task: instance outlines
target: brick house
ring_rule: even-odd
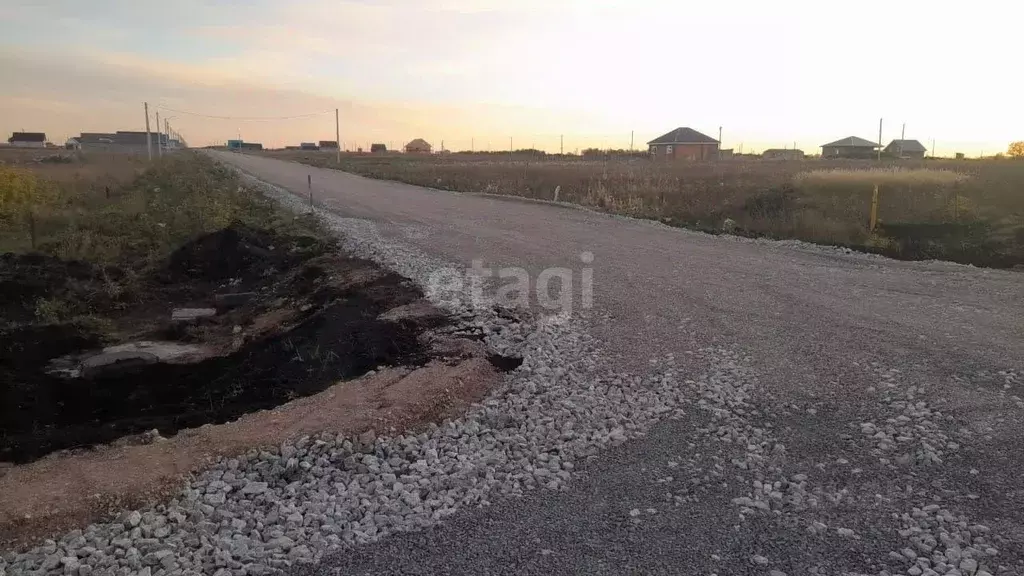
[[[648,142],[649,152],[654,159],[682,160],[714,160],[719,158],[719,141],[688,127],[680,127],[653,140]]]
[[[895,139],[885,147],[884,152],[888,155],[903,159],[923,159],[928,149],[917,140]]]
[[[822,145],[822,158],[850,158],[854,159],[859,158],[863,159],[867,158],[871,158],[877,155],[878,144],[869,140],[853,136]]]
[[[405,147],[405,153],[426,154],[430,154],[432,150],[431,145],[422,138],[418,138],[409,142]]]

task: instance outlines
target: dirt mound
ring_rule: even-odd
[[[308,249],[316,248],[320,241],[309,237],[284,237],[236,223],[222,230],[205,235],[181,247],[170,255],[166,269],[176,281],[181,279],[221,281],[230,279],[259,277],[277,270],[290,268],[308,256]]]
[[[41,372],[40,361],[96,342],[78,333],[35,328],[48,353],[36,348],[26,361],[14,363],[2,372],[5,382],[0,382],[6,400],[0,408],[0,461],[27,462],[56,450],[109,442],[120,437],[156,429],[168,436],[184,428],[229,421],[249,412],[273,407],[293,399],[318,392],[335,382],[358,376],[380,366],[421,365],[429,359],[417,337],[419,331],[413,323],[389,322],[377,318],[385,311],[422,297],[414,287],[395,274],[385,274],[366,284],[337,286],[328,282],[326,276],[311,297],[320,303],[304,312],[288,309],[292,326],[274,326],[228,355],[192,364],[157,364],[103,377],[71,379]],[[365,262],[340,258],[333,260],[332,269],[339,273],[367,266]],[[236,315],[219,324],[230,332],[232,323],[243,320]],[[6,335],[10,342],[25,336],[24,331]],[[260,307],[268,314],[275,309],[266,304]]]
[[[0,286],[7,323],[0,325],[0,461],[29,462],[54,451],[101,444],[155,429],[167,437],[185,428],[230,421],[250,412],[271,408],[382,366],[418,366],[430,359],[418,336],[427,327],[412,319],[386,316],[386,312],[420,301],[423,296],[413,283],[370,262],[338,255],[332,242],[234,225],[184,244],[163,264],[134,278],[141,295],[130,298],[110,298],[104,287],[126,273],[43,256],[3,256],[0,260]],[[213,353],[186,363],[141,363],[130,370],[104,372],[65,370],[48,374],[47,365],[88,361],[100,345],[143,340],[199,343]],[[172,322],[172,308],[212,308],[226,296],[246,291],[236,307],[218,306],[216,316],[188,322]],[[64,317],[87,310],[103,310],[102,318],[39,318],[40,301],[53,302]],[[431,327],[446,323],[443,317],[432,322]]]
[[[258,446],[275,445],[294,435],[329,430],[350,433],[414,425],[454,415],[481,398],[498,380],[498,372],[517,368],[523,360],[488,354],[479,334],[453,326],[448,315],[426,302],[416,284],[369,261],[345,257],[329,242],[233,226],[185,244],[164,262],[145,270],[111,270],[39,256],[4,256],[0,261],[6,323],[0,323],[0,463],[17,463],[0,476],[0,539],[25,540],[84,525],[115,509],[138,506],[176,491],[182,474],[201,469],[210,459]],[[36,312],[43,300],[103,314],[46,320]],[[203,308],[209,313],[186,321],[174,321],[172,311]],[[127,296],[109,288],[133,281],[136,293]]]

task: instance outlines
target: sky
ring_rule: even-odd
[[[341,141],[350,150],[381,141],[394,148],[418,136],[449,150],[535,147],[549,150],[638,146],[677,127],[688,126],[716,138],[721,127],[724,147],[749,151],[795,146],[816,154],[821,144],[854,134],[875,141],[883,118],[883,144],[905,133],[944,155],[965,151],[969,156],[1005,151],[1010,141],[1024,139],[1023,82],[1017,38],[1024,9],[1018,2],[979,0],[970,3],[862,0],[854,3],[793,0],[710,2],[657,0],[176,0],[0,0],[0,133],[41,130],[58,143],[78,133],[146,129],[143,102],[148,102],[154,130],[157,111],[193,145],[217,144],[236,137],[274,147],[335,138],[334,110],[338,109]]]

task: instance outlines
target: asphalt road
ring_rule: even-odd
[[[612,450],[588,464],[569,492],[535,495],[460,514],[440,527],[420,534],[401,535],[328,559],[318,570],[342,573],[565,574],[767,574],[770,568],[792,574],[876,573],[908,568],[887,555],[906,546],[899,515],[933,503],[988,528],[999,552],[987,564],[992,573],[1024,573],[1024,484],[1018,471],[1024,460],[1021,389],[1024,384],[1024,273],[979,269],[943,263],[910,263],[787,243],[755,242],[706,235],[559,206],[424,189],[249,155],[215,153],[217,157],[267,182],[306,196],[308,174],[316,200],[341,215],[375,221],[383,234],[415,245],[425,252],[468,267],[474,259],[491,266],[518,266],[536,274],[553,266],[571,268],[577,283],[585,267],[593,268],[594,334],[614,352],[608,359],[620,371],[642,372],[650,359],[705,346],[720,346],[748,353],[757,381],[752,417],[787,447],[786,473],[808,473],[834,502],[812,512],[827,525],[854,529],[855,538],[810,536],[810,511],[763,515],[741,521],[731,500],[744,492],[726,473],[721,486],[681,505],[664,507],[663,491],[650,483],[673,457],[702,450],[696,431],[701,417],[661,424],[646,437]],[[959,449],[945,451],[941,465],[898,467],[881,461],[873,443],[860,434],[860,422],[897,423],[908,397],[938,412],[916,425],[958,439]],[[657,509],[642,522],[623,521],[630,509]],[[702,458],[729,458],[728,447],[708,445]],[[591,265],[579,260],[584,251],[595,255]],[[769,564],[753,562],[761,554]]]

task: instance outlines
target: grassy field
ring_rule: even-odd
[[[715,233],[727,231],[738,234],[785,239],[794,238],[816,243],[845,246],[905,259],[945,259],[987,266],[1024,265],[1024,162],[1004,160],[891,162],[806,160],[802,161],[733,160],[716,163],[664,163],[642,158],[615,160],[552,159],[487,155],[343,155],[340,166],[332,152],[278,151],[263,154],[322,167],[337,168],[365,176],[463,192],[483,192],[552,200],[558,188],[558,200]],[[876,229],[870,229],[874,186],[879,186]]]
[[[182,152],[148,163],[138,157],[129,155],[78,154],[62,151],[0,150],[0,253],[37,251],[51,256],[106,264],[140,266],[160,260],[181,244],[201,234],[223,228],[233,222],[268,228],[293,227],[294,223],[261,196],[249,193],[242,188],[236,174],[198,153]]]
[[[40,254],[47,266],[59,268],[63,263],[84,262],[104,278],[102,290],[92,300],[126,307],[148,297],[145,279],[166,263],[167,256],[188,241],[236,223],[283,234],[315,232],[317,223],[286,213],[264,197],[243,188],[236,174],[199,153],[181,152],[150,163],[131,155],[98,155],[46,150],[4,150],[0,152],[0,273],[22,262],[19,255],[30,253]],[[58,294],[36,301],[36,321],[55,322],[78,316],[91,316],[95,311],[87,301],[62,301]],[[1,298],[14,299],[23,286],[0,282]],[[11,318],[0,317],[0,324]]]

